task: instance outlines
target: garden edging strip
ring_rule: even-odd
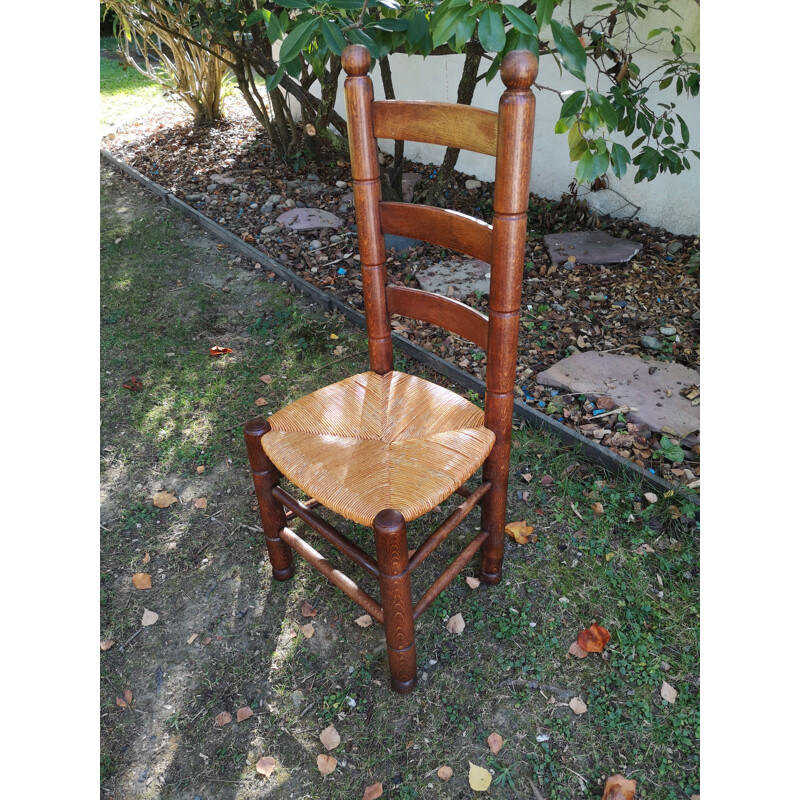
[[[326,311],[336,310],[362,329],[366,329],[366,321],[363,315],[337,298],[318,289],[299,276],[192,207],[101,147],[100,154],[114,166],[126,173],[160,198],[245,257],[262,265],[283,279],[290,282]],[[615,475],[626,472],[636,475],[663,494],[670,491],[699,506],[699,496],[678,485],[674,485],[576,432],[519,400],[514,400],[514,414],[537,429],[548,431],[563,443],[576,448],[589,459],[600,464]],[[486,389],[485,382],[464,371],[398,334],[393,332],[392,339],[395,346],[411,357],[468,390],[474,391],[483,397]]]

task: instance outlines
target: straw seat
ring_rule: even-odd
[[[269,417],[271,430],[262,437],[263,451],[285,477],[321,504],[354,522],[370,527],[376,515],[384,509],[396,509],[408,522],[431,510],[464,483],[483,462],[494,444],[495,434],[484,426],[484,411],[457,394],[416,376],[393,371],[384,375],[368,372],[356,375],[302,397]]]

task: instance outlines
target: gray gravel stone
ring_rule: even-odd
[[[476,189],[480,188],[482,184],[479,180],[471,179],[465,181],[465,188],[469,190]]]
[[[241,192],[237,198],[237,202],[243,205],[249,203],[249,194],[246,192]]]
[[[276,225],[269,225],[262,228],[261,233],[267,235],[276,233],[281,230],[280,226]]]
[[[640,340],[641,345],[646,348],[653,350],[658,351],[662,349],[662,342],[658,338],[650,336],[643,336]]]
[[[676,335],[677,331],[675,327],[669,326],[663,326],[665,327],[660,327],[659,332],[664,336],[672,336]]]
[[[203,195],[199,193],[195,194],[186,195],[185,200],[187,202],[197,202],[203,199]]]
[[[278,194],[273,194],[268,198],[267,203],[276,204],[280,203],[283,198],[282,195]]]
[[[318,240],[312,240],[309,245],[310,249],[314,250],[319,249],[322,247],[322,243]]]
[[[341,189],[346,189],[347,187],[347,183],[343,181],[337,181],[335,186]]]
[[[260,209],[261,213],[265,215],[273,213],[274,208],[274,204],[270,202],[266,202]]]

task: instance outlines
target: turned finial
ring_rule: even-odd
[[[500,70],[501,78],[506,87],[510,89],[528,89],[535,79],[538,71],[538,60],[529,50],[516,50],[508,53],[502,62]]]
[[[369,69],[371,59],[369,52],[365,46],[360,44],[353,44],[347,46],[342,53],[342,65],[347,75],[351,77],[360,76],[365,76]]]

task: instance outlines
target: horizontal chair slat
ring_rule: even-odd
[[[382,232],[417,239],[421,239],[434,244],[461,252],[488,263],[492,260],[492,225],[459,212],[424,205],[390,202],[381,202],[380,206],[381,226]]]
[[[459,148],[492,156],[496,155],[497,143],[498,113],[461,104],[445,103],[428,103],[416,101],[374,101],[372,107],[374,137],[381,138],[422,142]]]
[[[432,293],[406,287],[388,286],[386,290],[387,308],[390,314],[397,314],[433,324],[459,335],[486,350],[488,346],[488,318],[474,309],[456,300]]]

